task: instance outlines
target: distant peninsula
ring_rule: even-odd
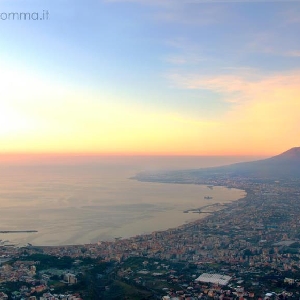
[[[237,163],[224,166],[207,168],[157,172],[145,172],[137,174],[133,179],[140,181],[151,182],[178,183],[186,183],[205,184],[210,182],[215,178],[229,178],[233,179],[262,180],[272,181],[281,180],[294,180],[300,178],[300,147],[294,147],[278,155],[266,159],[248,162]]]

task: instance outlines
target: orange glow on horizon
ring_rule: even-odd
[[[51,160],[69,158],[79,159],[83,158],[84,159],[102,158],[109,157],[107,158],[120,157],[221,157],[219,156],[227,157],[241,157],[248,156],[259,157],[257,156],[265,157],[269,157],[277,155],[286,151],[289,148],[283,148],[278,151],[245,152],[217,152],[217,151],[197,153],[193,152],[185,152],[181,153],[175,152],[113,152],[48,152],[24,152],[20,153],[16,152],[8,153],[0,153],[0,162],[15,162],[27,160],[39,160],[44,159]]]
[[[10,77],[3,77],[12,87],[1,86],[0,90],[7,98],[0,100],[0,151],[1,161],[10,159],[17,160],[26,155],[29,160],[43,155],[58,156],[203,156],[273,156],[295,146],[295,136],[300,136],[299,116],[300,106],[298,99],[300,92],[300,72],[268,76],[262,76],[258,79],[240,76],[230,76],[200,77],[196,75],[171,77],[177,86],[188,90],[203,89],[214,91],[222,94],[221,100],[232,104],[226,110],[209,118],[198,116],[192,113],[150,109],[141,105],[129,105],[116,98],[108,98],[99,91],[89,91],[69,89],[27,74],[11,72]]]

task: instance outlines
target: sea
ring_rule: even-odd
[[[185,210],[193,209],[216,203],[229,203],[244,197],[246,191],[218,186],[210,187],[202,185],[184,184],[172,184],[145,182],[140,182],[131,178],[140,172],[197,168],[229,164],[234,162],[256,160],[252,157],[166,157],[158,156],[154,157],[134,156],[130,157],[114,156],[98,157],[63,157],[12,163],[0,162],[0,232],[0,245],[12,244],[18,246],[30,244],[35,245],[61,245],[84,244],[130,237],[176,227],[203,217],[206,214],[184,213]],[[3,231],[28,231],[30,230],[38,231],[29,233],[3,233]]]

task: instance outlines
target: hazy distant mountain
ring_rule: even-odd
[[[193,182],[200,178],[210,177],[220,175],[229,175],[232,177],[242,177],[262,179],[287,179],[300,178],[300,147],[295,147],[279,155],[266,159],[256,161],[239,163],[217,167],[188,170],[153,173],[143,173],[136,176],[136,179],[144,181],[181,182]]]
[[[287,178],[300,177],[300,147],[295,147],[283,153],[273,157],[267,159],[251,162],[239,163],[231,165],[218,168],[217,169],[224,171],[227,173],[232,173],[236,175],[244,175],[248,177],[269,178]]]

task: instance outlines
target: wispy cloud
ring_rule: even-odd
[[[187,63],[187,58],[183,56],[175,55],[171,55],[167,57],[164,60],[169,63],[175,65],[183,65]]]
[[[286,21],[284,22],[286,25],[295,24],[299,24],[300,22],[300,8],[298,7],[294,7],[291,9],[292,8],[287,9],[280,13],[280,17]]]
[[[286,54],[287,56],[296,57],[300,57],[300,51],[291,51]]]
[[[182,53],[180,54],[171,54],[163,58],[164,61],[168,63],[172,66],[179,66],[186,67],[192,65],[194,66],[206,60],[207,58],[201,56],[201,55],[193,53]]]
[[[281,74],[265,75],[261,74],[255,75],[251,73],[247,75],[243,74],[214,76],[207,76],[196,74],[182,75],[174,73],[168,76],[174,86],[185,89],[205,89],[220,93],[220,101],[227,101],[232,103],[228,110],[223,112],[223,115],[218,115],[216,119],[220,124],[216,127],[209,127],[210,135],[215,138],[210,140],[210,146],[213,148],[222,145],[222,151],[226,152],[233,148],[240,152],[245,152],[248,144],[252,147],[264,145],[264,150],[272,152],[272,149],[279,148],[279,143],[283,144],[287,147],[295,145],[295,136],[300,133],[299,113],[300,109],[299,95],[300,93],[300,71]]]
[[[292,90],[300,90],[300,71],[298,72],[293,72],[284,75],[280,74],[270,75],[269,76],[256,74],[251,72],[246,75],[226,75],[208,76],[197,74],[189,74],[171,73],[166,77],[169,79],[173,86],[184,89],[189,89],[210,90],[219,93],[222,97],[223,101],[238,103],[253,101],[256,99],[261,99],[264,94],[267,100],[271,98],[267,95],[273,95],[277,91],[278,95],[283,95],[282,91],[288,93]],[[280,100],[284,101],[284,97]]]

